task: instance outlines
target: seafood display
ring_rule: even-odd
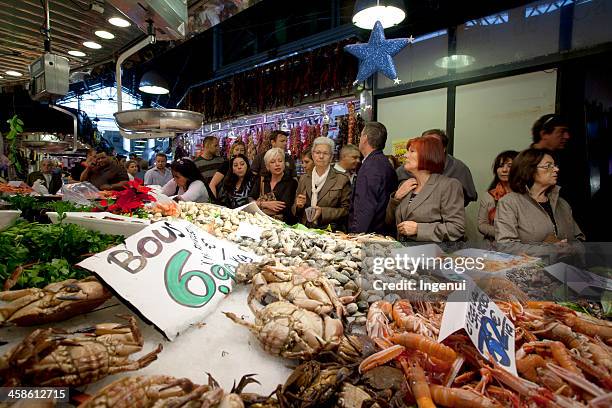
[[[513,282],[498,274],[475,278],[476,283],[497,305],[514,327],[517,377],[499,365],[494,359],[481,353],[463,329],[438,342],[448,289],[433,293],[381,290],[372,284],[376,279],[383,283],[417,278],[395,267],[374,270],[374,259],[388,256],[397,243],[374,236],[356,236],[292,228],[252,209],[237,211],[213,205],[181,202],[171,208],[150,207],[152,221],[186,219],[214,236],[237,244],[241,249],[261,256],[260,262],[238,265],[233,276],[236,284],[248,286],[247,304],[255,319],[228,312],[223,313],[269,355],[293,360],[297,366],[289,377],[270,396],[245,392],[246,385],[258,382],[249,374],[227,393],[210,377],[207,385],[199,385],[189,379],[166,375],[128,376],[115,380],[81,403],[80,407],[208,407],[231,408],[339,407],[343,408],[382,407],[564,407],[612,407],[612,323],[552,302],[535,301]],[[161,345],[136,360],[129,357],[143,350],[144,340],[134,317],[122,316],[126,323],[103,323],[72,331],[48,327],[36,329],[0,358],[0,383],[4,386],[57,386],[82,387],[117,373],[138,370],[153,363],[162,349]],[[111,297],[109,290],[93,277],[74,279],[0,293],[0,326],[48,325],[93,310]],[[259,239],[239,235],[243,222],[260,228]],[[431,274],[418,274],[418,279],[435,283],[445,278]],[[509,265],[489,262],[490,269],[499,270]],[[19,262],[10,267],[29,270],[33,267]],[[258,367],[247,367],[255,374]]]

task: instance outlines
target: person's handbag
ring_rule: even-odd
[[[264,193],[264,182],[263,177],[260,177],[260,195],[257,201],[258,205],[262,202],[273,201],[278,201],[273,191],[271,191],[268,193]],[[259,206],[262,211],[267,215],[278,220],[283,220],[283,213],[277,213],[269,209],[264,209]]]

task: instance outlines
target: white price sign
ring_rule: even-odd
[[[481,355],[486,358],[492,357],[501,366],[512,374],[517,375],[515,353],[515,328],[513,324],[490,298],[469,279],[466,291],[456,292],[450,295],[445,306],[438,342],[442,341],[457,330],[464,329]],[[465,299],[467,295],[468,301],[458,301],[458,299]]]
[[[133,305],[171,340],[194,323],[198,322],[215,309],[219,301],[232,291],[237,264],[258,261],[259,257],[254,254],[240,250],[236,245],[212,236],[189,222],[180,220],[176,221],[155,223],[126,239],[125,244],[107,250],[84,260],[78,265],[95,273],[115,290],[118,294]]]

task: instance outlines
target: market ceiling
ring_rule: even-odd
[[[69,58],[72,73],[105,60],[112,60],[116,52],[144,34],[133,23],[127,27],[117,27],[108,22],[110,18],[122,16],[115,8],[104,2],[85,0],[49,0],[52,52]],[[40,30],[44,25],[44,9],[41,0],[3,0],[0,10],[0,77],[0,85],[5,85],[9,83],[29,80],[28,66],[44,53],[44,38]],[[96,42],[102,47],[98,49],[87,48],[83,42]],[[23,75],[18,77],[7,74],[7,71],[14,71]],[[98,35],[110,37],[109,32],[114,38],[105,39]],[[106,31],[97,35],[95,31]],[[92,9],[91,4],[99,5]]]
[[[130,63],[126,64],[125,86],[133,88],[143,71],[154,68],[167,77],[173,88],[170,96],[157,101],[168,106],[174,105],[189,86],[213,78],[218,70],[265,52],[275,58],[284,45],[324,32],[350,26],[355,0],[313,0],[299,3],[299,9],[294,3],[283,0],[252,0],[248,2],[232,0],[188,0],[190,25],[197,25],[190,32],[188,40],[183,42],[160,42],[143,50],[132,58],[133,63],[140,66],[130,72]],[[82,73],[88,71],[90,80],[114,83],[114,60],[118,54],[144,35],[134,24],[123,28],[112,26],[107,20],[119,14],[109,3],[102,0],[50,0],[52,50],[69,58],[75,84],[70,89],[83,92]],[[28,66],[41,55],[44,49],[41,29],[44,14],[41,0],[4,0],[0,13],[0,77],[0,86],[28,79]],[[474,0],[467,2],[452,0],[405,0],[407,16],[403,23],[389,31],[389,37],[408,33],[415,36],[515,7],[530,2],[514,0]],[[213,70],[213,40],[221,43],[221,50]],[[112,39],[100,38],[94,33],[98,30],[105,30],[116,36]],[[367,40],[367,31],[355,28],[351,33],[363,40]],[[94,41],[101,45],[102,49],[89,49],[82,44],[86,41]],[[215,23],[219,25],[216,38],[208,28]],[[83,57],[69,55],[67,51],[81,51],[87,55]],[[103,13],[90,8],[92,4],[103,5]],[[6,71],[20,72],[22,77],[12,77]]]

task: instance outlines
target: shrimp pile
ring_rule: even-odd
[[[407,300],[399,300],[393,304],[383,301],[375,302],[370,308],[366,325],[366,331],[380,350],[362,360],[358,368],[361,376],[380,367],[391,366],[403,371],[409,390],[403,401],[407,406],[415,403],[420,408],[440,406],[449,407],[510,407],[533,406],[562,407],[612,407],[612,323],[576,312],[553,302],[498,302],[499,306],[515,326],[515,341],[518,376],[509,373],[492,359],[490,361],[481,355],[463,331],[450,336],[441,343],[437,342],[443,304],[412,304]]]

